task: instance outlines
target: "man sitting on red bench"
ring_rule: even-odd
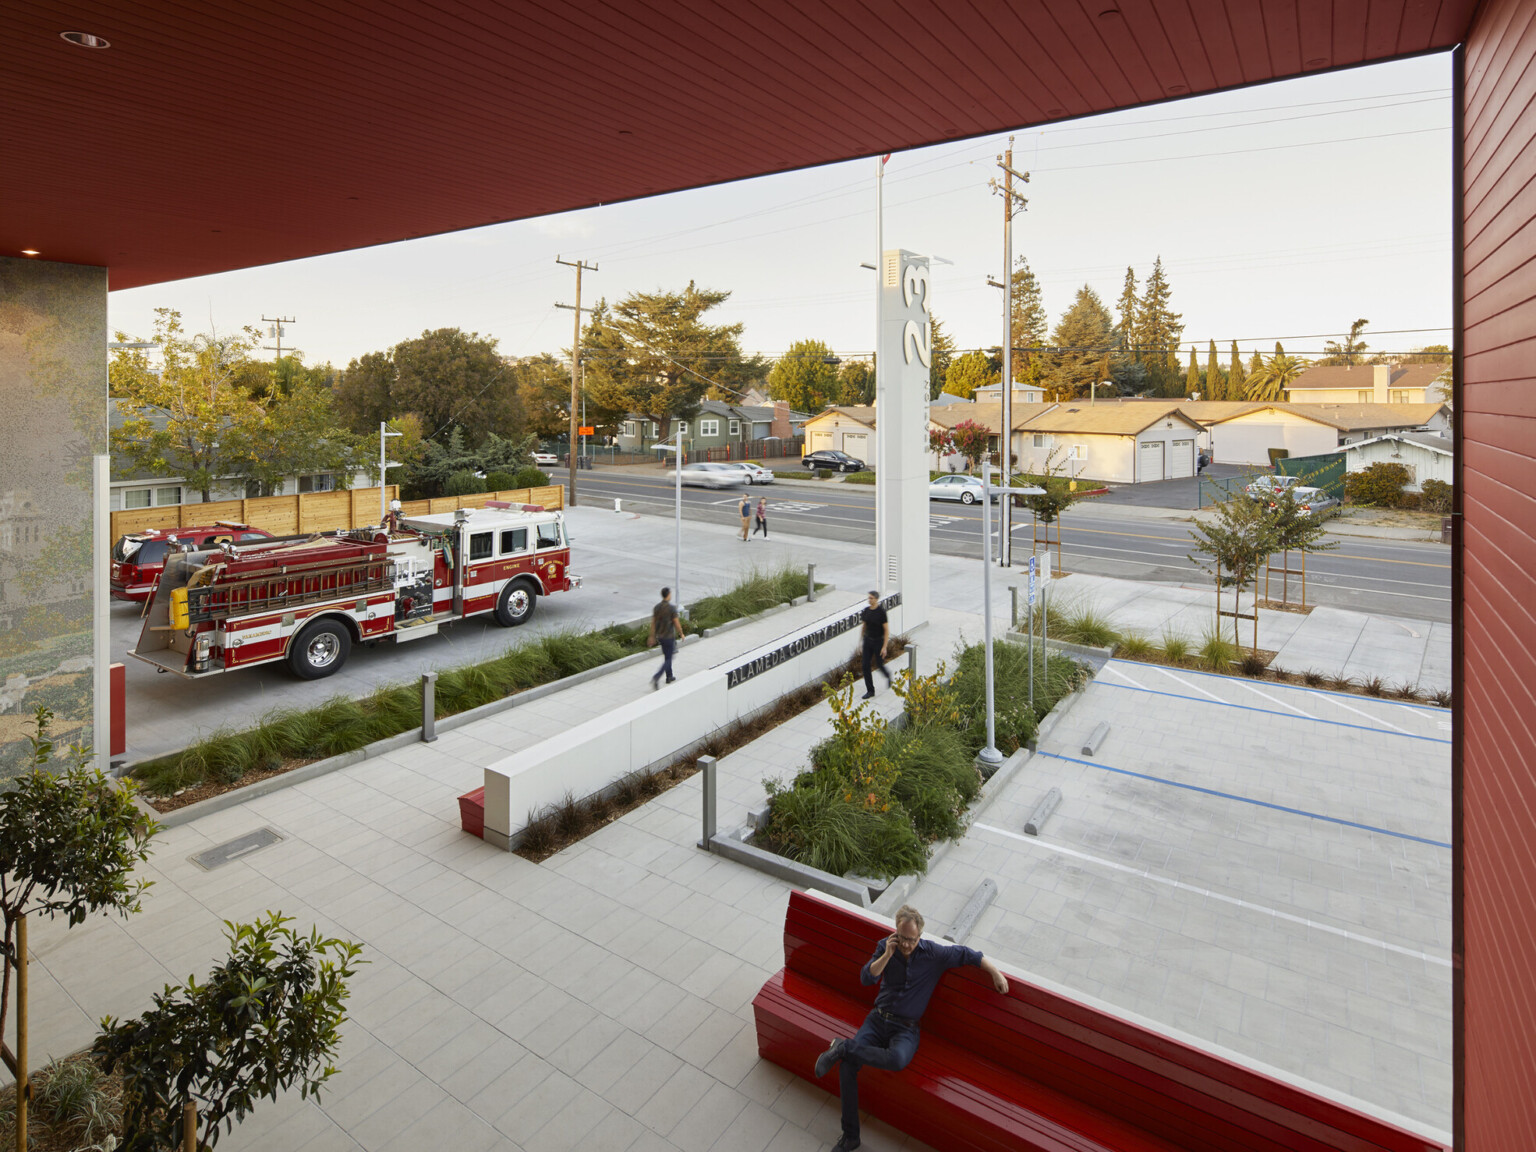
[[[896,932],[881,942],[860,973],[863,985],[881,983],[874,1007],[853,1039],[837,1038],[817,1059],[814,1070],[818,1079],[825,1077],[839,1060],[843,1136],[831,1152],[849,1152],[860,1147],[857,1075],[863,1066],[895,1071],[907,1067],[918,1048],[920,1019],[945,970],[962,965],[976,965],[987,973],[999,995],[1009,991],[1007,977],[977,950],[958,945],[945,945],[922,939],[923,917],[915,908],[904,904],[895,915]]]

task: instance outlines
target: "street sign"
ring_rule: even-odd
[[[1032,606],[1036,599],[1037,577],[1037,559],[1032,556],[1028,563],[1028,592],[1027,603]]]
[[[590,436],[595,435],[595,426],[582,426],[578,428],[578,435],[585,436]]]

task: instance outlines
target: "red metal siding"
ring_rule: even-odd
[[[1458,417],[1462,427],[1463,567],[1461,814],[1461,914],[1464,1063],[1462,1071],[1464,1148],[1478,1152],[1527,1152],[1536,1146],[1536,839],[1536,501],[1529,495],[1536,490],[1536,7],[1527,0],[1487,0],[1466,37],[1463,109],[1463,365]]]

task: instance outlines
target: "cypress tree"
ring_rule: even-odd
[[[1218,362],[1215,341],[1211,338],[1209,345],[1205,383],[1206,387],[1203,395],[1205,399],[1223,399],[1227,395],[1221,378],[1221,370]]]
[[[1241,357],[1236,342],[1233,340],[1231,347],[1231,365],[1224,395],[1227,400],[1240,400],[1244,397],[1246,374],[1243,369]]]
[[[1118,303],[1119,314],[1118,333],[1119,347],[1125,352],[1135,354],[1135,359],[1140,360],[1138,333],[1139,310],[1136,292],[1137,283],[1134,268],[1127,266],[1122,293]]]
[[[1185,396],[1190,396],[1201,390],[1201,378],[1194,345],[1191,343],[1189,363],[1185,380]]]

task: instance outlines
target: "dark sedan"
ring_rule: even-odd
[[[808,470],[825,469],[842,472],[858,472],[866,469],[866,463],[843,452],[834,450],[817,450],[802,457],[802,467]]]

